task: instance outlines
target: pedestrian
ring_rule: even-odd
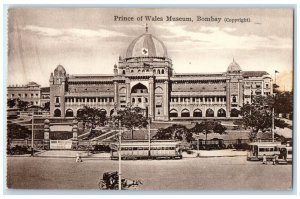
[[[79,153],[77,153],[76,156],[76,162],[82,162],[82,161],[81,157]]]
[[[272,158],[272,161],[273,165],[276,165],[276,160],[275,153]]]
[[[265,154],[263,154],[263,164],[267,164],[267,158]]]

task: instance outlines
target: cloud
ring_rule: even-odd
[[[236,49],[250,50],[254,50],[262,48],[279,49],[292,49],[292,38],[285,38],[276,36],[271,34],[265,37],[252,34],[243,34],[239,35],[231,33],[237,30],[234,28],[226,27],[221,29],[220,27],[213,27],[203,26],[198,32],[186,30],[185,26],[167,26],[159,26],[160,29],[165,29],[171,33],[165,36],[167,42],[170,40],[174,41],[174,39],[179,38],[185,37],[185,40],[176,40],[176,45],[181,45],[178,43],[189,45],[188,48],[191,49],[231,49],[238,50]],[[196,41],[201,41],[203,45],[198,45]]]
[[[228,32],[232,32],[236,31],[236,28],[226,27],[222,29],[223,31]]]
[[[96,29],[98,30],[86,29],[73,28],[63,29],[57,29],[44,27],[31,25],[28,25],[23,28],[23,30],[30,31],[43,36],[50,37],[69,37],[88,38],[98,38],[117,37],[122,37],[126,36],[125,34],[120,32],[104,29]]]

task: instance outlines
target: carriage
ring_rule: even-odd
[[[98,185],[101,190],[118,190],[118,184],[119,176],[117,171],[112,171],[114,172],[105,172],[99,182]],[[142,183],[140,180],[134,180],[126,178],[122,178],[121,183],[121,189],[124,190],[138,190],[138,186],[143,184]]]

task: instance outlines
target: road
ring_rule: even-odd
[[[188,158],[180,160],[156,160],[122,161],[122,168],[123,176],[134,179],[141,179],[143,183],[141,190],[284,190],[291,189],[292,175],[292,165],[262,165],[261,162],[247,162],[245,157],[219,157],[217,158]],[[94,159],[86,159],[81,163],[75,163],[75,159],[71,158],[53,158],[31,157],[7,157],[7,184],[9,188],[24,189],[97,189],[98,182],[103,172],[117,170],[118,168],[118,161]]]

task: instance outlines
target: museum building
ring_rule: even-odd
[[[238,111],[244,104],[250,103],[255,95],[268,95],[272,94],[272,78],[266,71],[243,71],[237,62],[233,59],[225,72],[215,73],[175,73],[173,67],[172,61],[168,56],[167,49],[163,42],[149,32],[146,26],[146,32],[132,41],[128,47],[124,58],[119,57],[118,65],[114,65],[112,75],[74,75],[68,74],[62,65],[58,65],[50,77],[50,114],[55,117],[74,117],[85,106],[94,107],[98,108],[104,112],[109,116],[113,113],[115,109],[121,109],[127,106],[139,107],[143,109],[145,114],[153,120],[161,121],[212,118],[216,119],[231,118],[239,118]]]

